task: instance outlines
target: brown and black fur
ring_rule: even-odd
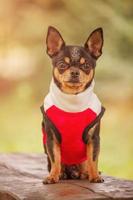
[[[53,69],[53,75],[54,81],[60,90],[65,93],[75,95],[83,91],[90,86],[95,74],[96,61],[102,53],[103,39],[103,32],[101,27],[97,29],[91,33],[84,46],[85,47],[77,46],[71,46],[66,45],[62,37],[58,31],[53,27],[49,27],[46,40],[47,48],[47,54],[51,57],[52,61]],[[103,182],[103,180],[99,174],[98,169],[98,157],[100,149],[100,135],[99,137],[100,129],[100,124],[101,118],[104,112],[104,108],[102,108],[102,111],[93,123],[87,127],[85,129],[83,133],[83,140],[87,147],[87,155],[88,159],[84,162],[80,164],[68,166],[61,163],[61,155],[60,150],[61,138],[60,134],[54,125],[46,115],[42,105],[41,109],[43,114],[43,118],[42,127],[47,134],[47,140],[46,145],[44,145],[45,152],[47,155],[48,160],[48,164],[49,176],[45,178],[43,182],[46,184],[59,182],[59,179],[87,179],[91,182]]]

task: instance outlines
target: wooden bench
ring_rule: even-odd
[[[16,153],[12,154],[0,154],[0,200],[59,200],[86,200],[90,199],[92,200],[96,199],[100,200],[111,199],[133,199],[133,181],[129,181],[108,176],[104,176],[105,182],[103,183],[90,183],[86,180],[73,180],[61,181],[59,184],[45,185],[42,184],[42,178],[47,174],[47,170],[46,157],[42,154],[27,154]]]

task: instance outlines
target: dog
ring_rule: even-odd
[[[96,64],[97,59],[101,56],[103,44],[103,32],[102,28],[98,28],[92,32],[83,46],[76,46],[66,45],[61,35],[57,29],[51,26],[48,29],[46,41],[47,53],[51,59],[53,67],[52,74],[52,80],[50,86],[49,92],[45,98],[41,110],[43,115],[42,126],[44,150],[47,155],[49,175],[43,179],[43,184],[50,184],[59,182],[60,179],[88,179],[89,182],[100,183],[104,181],[98,170],[98,159],[100,148],[100,135],[99,137],[101,119],[104,113],[105,109],[96,95],[93,91],[94,85],[95,84],[94,79]]]

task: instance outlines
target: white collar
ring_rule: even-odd
[[[67,112],[80,112],[89,108],[90,108],[97,112],[98,109],[98,113],[101,109],[101,104],[96,95],[94,94],[93,90],[95,83],[93,78],[93,80],[90,86],[84,91],[80,93],[75,95],[73,94],[68,94],[64,93],[58,88],[53,79],[52,80],[50,86],[50,90],[48,94],[44,100],[44,107],[45,111],[50,107],[53,105],[54,105],[59,108]],[[99,108],[94,108],[97,107]]]

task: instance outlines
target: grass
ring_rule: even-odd
[[[0,152],[43,152],[42,140],[41,129],[41,113],[39,109],[40,104],[32,102],[28,95],[23,96],[15,93],[14,95],[1,101],[1,108],[0,117],[1,121],[0,126]],[[132,133],[133,129],[133,114],[131,113],[130,106],[121,105],[115,104],[117,105],[106,104],[106,111],[102,121],[101,134],[101,143],[100,164],[99,162],[100,170],[106,174],[129,179],[133,179],[133,147],[132,145],[133,137]]]

